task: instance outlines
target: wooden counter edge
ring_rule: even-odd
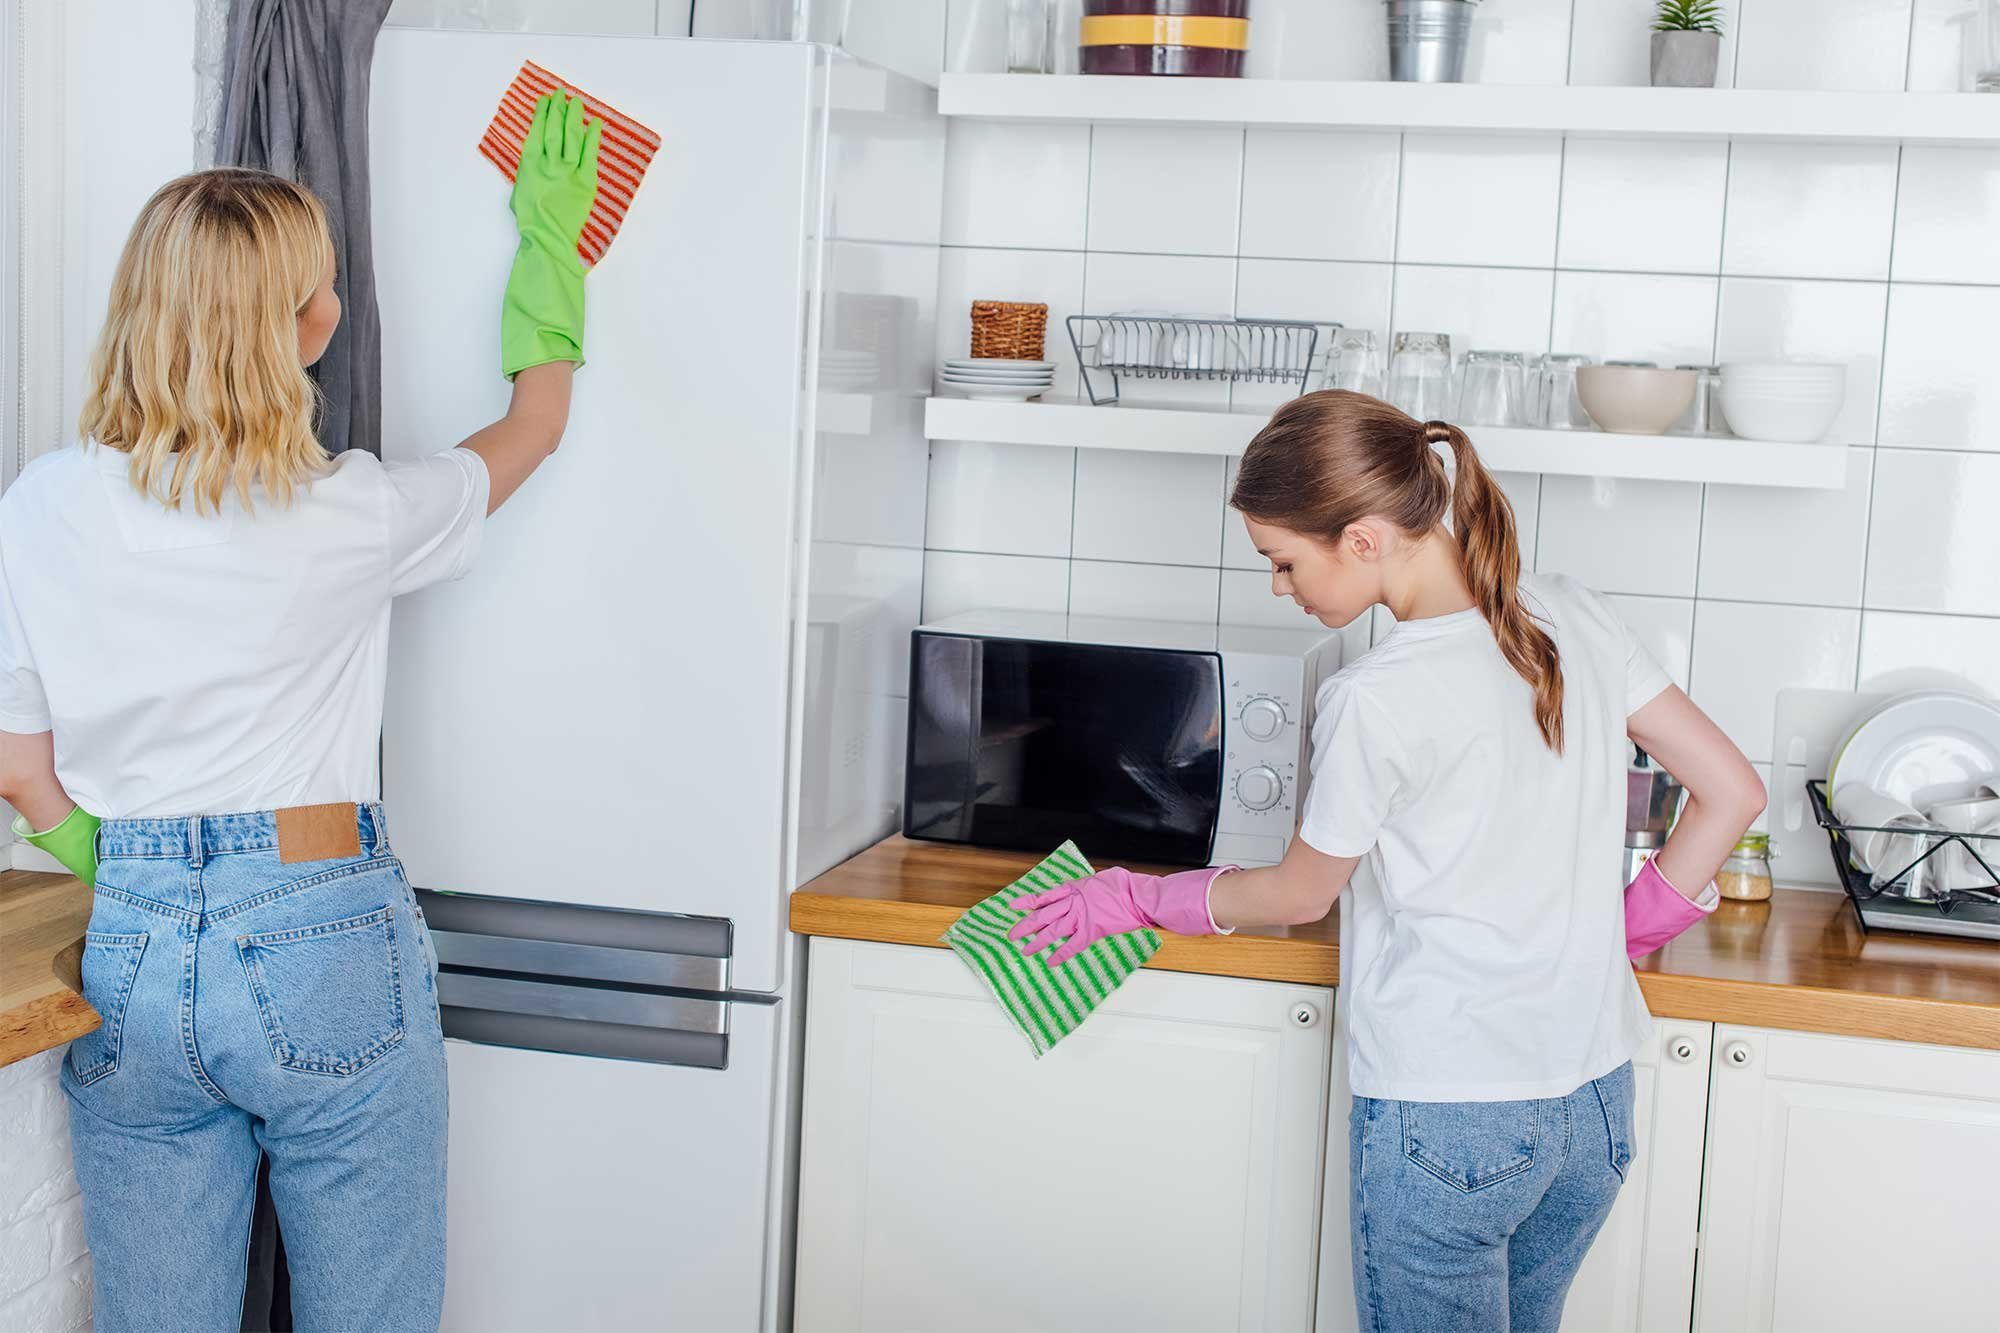
[[[0,878],[7,891],[0,893],[0,914],[10,910],[33,914],[27,927],[18,915],[7,920],[8,948],[19,947],[18,936],[36,926],[53,927],[57,937],[74,936],[45,956],[47,972],[33,959],[10,959],[9,1003],[0,1012],[0,1068],[63,1045],[100,1027],[102,1018],[83,1000],[80,966],[84,946],[83,931],[89,915],[89,891],[69,877],[8,870]],[[27,977],[24,985],[19,964],[25,961]],[[37,949],[49,949],[46,933]]]
[[[1641,971],[1639,984],[1655,1019],[1697,1021],[2000,1050],[2000,1007],[1885,994]],[[1338,952],[1335,945],[1262,936],[1184,938],[1166,934],[1162,949],[1146,966],[1164,970],[1331,987],[1338,982]],[[791,896],[790,927],[799,935],[942,948],[942,933],[961,912],[957,907],[815,893],[802,890]]]

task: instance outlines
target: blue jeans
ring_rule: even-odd
[[[447,1082],[430,939],[376,806],[358,809],[360,856],[283,864],[271,813],[113,821],[100,830],[98,883],[82,962],[83,992],[103,1026],[71,1043],[62,1071],[94,1277],[98,1333],[221,1333],[238,1329],[260,1152],[270,1158],[270,1186],[290,1267],[294,1319],[298,1330],[436,1330],[444,1286]]]
[[[1610,1211],[1632,1160],[1634,1083],[1629,1063],[1561,1098],[1483,1103],[1423,1103],[1355,1097],[1351,1116],[1350,1177],[1354,1280],[1360,1327],[1371,1333],[1556,1333],[1568,1289]]]

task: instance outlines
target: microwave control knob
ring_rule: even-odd
[[[1259,765],[1246,770],[1237,778],[1236,791],[1239,800],[1251,810],[1261,811],[1270,809],[1278,804],[1283,794],[1283,782],[1277,773],[1268,766]]]
[[[1281,733],[1285,723],[1285,717],[1282,707],[1274,700],[1267,698],[1256,698],[1247,703],[1243,709],[1240,717],[1245,733],[1253,740],[1262,742],[1272,740]]]

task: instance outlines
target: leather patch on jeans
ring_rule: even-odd
[[[353,802],[282,808],[275,813],[280,861],[286,863],[352,858],[361,855],[357,807]]]

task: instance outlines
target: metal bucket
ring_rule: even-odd
[[[1437,82],[1463,82],[1466,55],[1475,0],[1386,0],[1391,79],[1398,81]]]

